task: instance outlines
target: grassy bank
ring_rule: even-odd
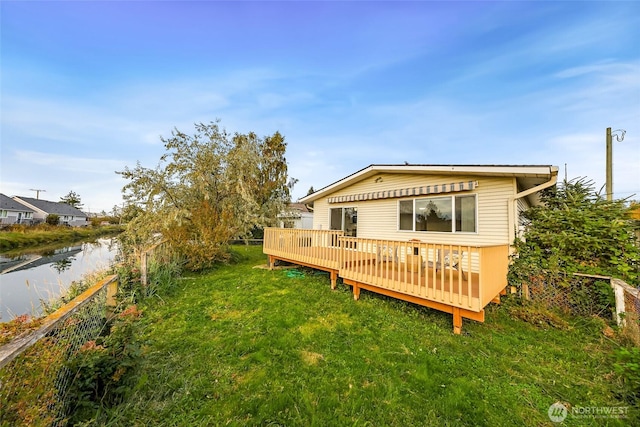
[[[556,402],[583,407],[629,406],[618,397],[610,354],[617,345],[602,334],[602,320],[566,319],[558,327],[536,326],[517,319],[510,303],[489,307],[485,324],[466,321],[461,336],[452,335],[450,315],[364,292],[356,303],[349,289],[343,285],[331,292],[327,276],[306,269],[303,276],[285,270],[273,271],[251,268],[266,261],[260,247],[237,247],[244,261],[209,273],[181,278],[172,294],[150,299],[144,306],[142,341],[147,343],[135,388],[125,403],[100,416],[106,425],[171,425],[406,426],[410,425],[463,426],[551,425],[547,409]],[[567,418],[563,425],[629,425],[638,422],[638,410],[630,407],[628,419]]]
[[[31,227],[22,227],[0,230],[0,251],[7,251],[13,249],[41,245],[58,242],[70,242],[97,237],[105,235],[116,234],[122,232],[122,227],[116,225],[96,227],[67,227],[57,226],[40,225]]]

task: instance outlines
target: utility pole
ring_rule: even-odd
[[[39,199],[39,196],[40,192],[46,192],[46,190],[42,189],[30,189],[30,191],[35,191],[36,193],[36,199]]]
[[[606,189],[606,197],[608,201],[613,201],[613,171],[612,138],[612,130],[609,126],[606,130],[606,183],[605,181]],[[619,142],[623,141],[626,133],[626,131],[621,129],[613,131],[617,141]],[[621,135],[616,135],[617,131],[621,133]]]
[[[606,197],[608,201],[612,200],[613,189],[612,174],[612,142],[611,129],[609,126],[606,130],[606,176],[605,180],[606,188]]]

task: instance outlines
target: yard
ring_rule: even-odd
[[[514,316],[515,303],[488,306],[485,324],[467,321],[461,336],[451,333],[451,315],[363,291],[359,301],[354,301],[350,289],[341,284],[332,292],[327,275],[311,270],[267,270],[252,267],[267,263],[261,247],[236,247],[240,262],[207,273],[180,278],[174,291],[148,299],[142,307],[145,349],[135,388],[125,403],[109,411],[107,425],[234,425],[341,426],[552,425],[548,413],[549,406],[559,401],[570,407],[597,407],[630,406],[618,398],[610,353],[618,344],[603,335],[604,322],[596,319],[566,319],[555,326],[526,323]],[[577,418],[570,414],[563,425],[628,425],[639,421],[638,409],[629,407],[628,419]]]

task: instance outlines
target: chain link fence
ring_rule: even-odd
[[[528,284],[523,284],[520,289],[522,297],[536,304],[568,314],[587,317],[596,316],[610,320],[615,320],[638,345],[640,345],[640,290],[629,285],[621,280],[604,276],[581,274],[575,274],[555,277],[542,276],[529,278]]]
[[[66,362],[76,355],[82,347],[98,337],[107,323],[111,309],[115,304],[114,296],[117,289],[117,276],[110,276],[91,287],[66,305],[42,321],[37,329],[20,334],[4,345],[0,346],[0,426],[62,426],[66,425],[72,403],[66,394],[74,378],[75,373],[66,368]]]
[[[583,316],[597,316],[611,319],[615,311],[615,300],[609,277],[599,276],[573,275],[562,275],[564,276],[552,277],[546,276],[530,277],[528,283],[522,285],[522,297],[532,302],[567,314]]]

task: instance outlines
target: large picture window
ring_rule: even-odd
[[[465,195],[463,196],[452,196],[423,198],[399,201],[398,211],[399,215],[398,224],[399,230],[408,231],[451,232],[477,232],[476,217],[476,195]]]

